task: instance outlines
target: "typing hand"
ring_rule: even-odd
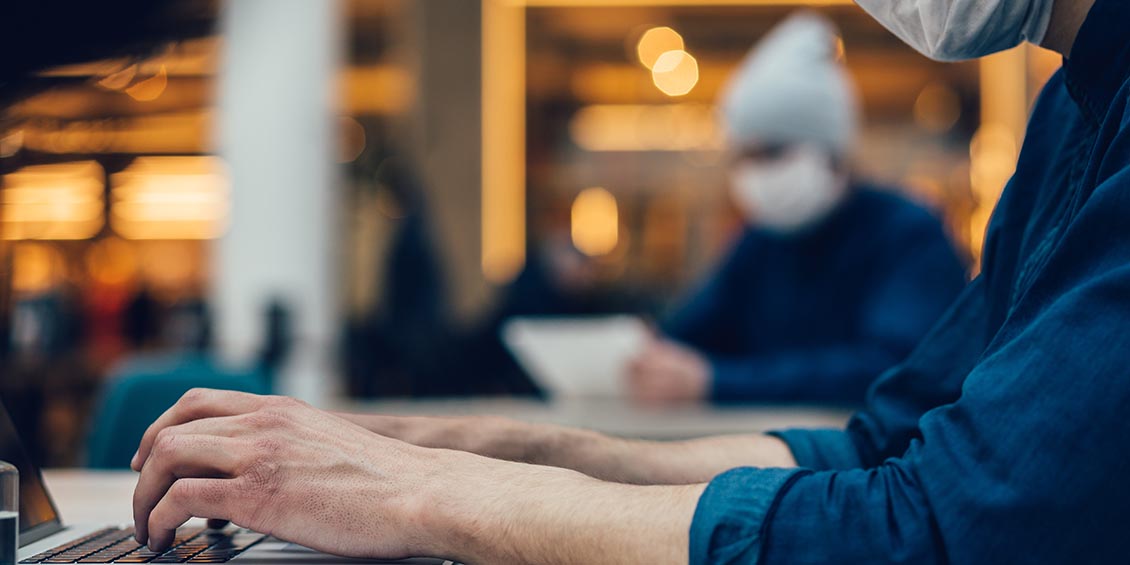
[[[342,555],[392,558],[427,552],[419,526],[422,482],[440,472],[441,460],[427,450],[374,434],[345,420],[289,398],[260,396],[226,391],[191,390],[146,431],[132,466],[141,473],[133,501],[137,540],[159,551],[169,545],[177,527],[193,516],[224,520],[319,550]]]
[[[657,405],[702,400],[707,396],[710,377],[709,363],[695,351],[669,340],[655,339],[628,366],[628,381],[630,393],[634,399],[645,404]]]

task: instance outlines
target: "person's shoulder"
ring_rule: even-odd
[[[748,225],[743,225],[738,232],[734,235],[729,247],[729,256],[732,258],[738,256],[744,256],[757,250],[773,242],[773,238],[769,232],[763,229]]]
[[[929,222],[939,222],[935,213],[906,195],[907,191],[894,186],[876,184],[869,182],[856,182],[853,188],[855,198],[862,207],[880,215],[887,217],[902,218],[908,221]]]
[[[884,239],[914,239],[924,237],[944,237],[945,231],[943,221],[939,214],[906,195],[906,191],[893,186],[878,185],[871,183],[859,183],[854,188],[856,201],[867,224],[871,226],[871,232]]]

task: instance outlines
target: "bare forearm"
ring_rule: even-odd
[[[716,475],[737,467],[795,467],[796,463],[788,446],[777,438],[759,434],[720,436],[682,441],[662,442],[629,440],[608,438],[604,441],[591,441],[568,452],[575,462],[570,467],[605,480],[636,484],[689,484],[709,482]]]
[[[435,506],[443,510],[434,514],[427,528],[446,545],[436,549],[439,553],[472,563],[596,564],[601,563],[686,563],[688,559],[689,529],[703,485],[669,486],[639,486],[608,483],[569,470],[480,459],[461,463],[459,474],[451,477],[434,493],[441,498]]]
[[[409,418],[366,415],[346,415],[352,420],[375,432],[426,447],[461,450],[493,458],[571,469],[607,481],[637,484],[689,484],[708,481],[714,476],[728,469],[743,466],[768,467],[792,467],[795,463],[789,448],[778,439],[758,434],[735,436],[722,436],[675,442],[659,442],[616,438],[587,430],[540,424],[530,424],[502,418]]]

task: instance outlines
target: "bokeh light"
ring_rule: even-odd
[[[970,144],[970,184],[975,200],[975,207],[970,218],[970,229],[969,238],[972,251],[979,257],[983,245],[985,229],[992,211],[1003,188],[1014,173],[1018,154],[1017,142],[1010,129],[1003,125],[990,123],[982,126],[974,136]]]
[[[958,94],[950,87],[943,83],[932,83],[924,88],[917,97],[913,108],[915,124],[929,132],[938,134],[950,131],[956,124],[961,116],[961,103]]]
[[[680,34],[670,27],[663,26],[649,29],[641,36],[636,48],[636,52],[640,63],[650,70],[654,68],[659,58],[665,53],[672,51],[682,51],[685,47],[684,40]]]
[[[92,279],[100,284],[108,286],[116,286],[125,284],[137,277],[138,265],[138,259],[134,250],[127,242],[115,237],[107,237],[91,245],[85,254],[83,260],[87,272]]]
[[[13,246],[12,257],[12,274],[11,285],[14,292],[25,294],[34,294],[48,290],[58,284],[66,276],[66,267],[64,259],[59,250],[49,244],[39,243],[21,243]]]
[[[88,239],[98,233],[103,224],[103,201],[104,173],[102,167],[92,160],[79,162],[25,167],[3,177],[2,208],[2,230],[4,239],[15,240],[29,239],[62,240]]]
[[[162,64],[155,75],[149,78],[140,81],[124,90],[125,93],[135,100],[140,101],[149,101],[156,100],[164,93],[167,86],[167,71],[165,65]]]
[[[599,186],[582,190],[573,201],[571,212],[571,235],[574,246],[583,253],[589,256],[603,256],[615,250],[619,242],[619,217],[617,201],[611,193]]]
[[[685,51],[678,50],[664,52],[656,61],[652,69],[652,81],[658,89],[669,96],[675,97],[686,95],[695,87],[699,79],[699,71],[696,59]]]
[[[229,209],[229,191],[226,171],[221,161],[214,157],[144,157],[136,159],[125,171],[111,175],[112,195],[111,224],[115,232],[128,239],[210,239],[220,236],[226,227]]]
[[[355,161],[364,151],[366,147],[366,132],[364,127],[357,119],[350,116],[341,116],[338,120],[339,144],[338,163],[347,163]]]
[[[723,139],[713,107],[707,104],[678,103],[674,104],[640,105],[630,104],[601,104],[585,106],[574,115],[569,124],[570,135],[574,143],[586,151],[716,151],[723,147]]]

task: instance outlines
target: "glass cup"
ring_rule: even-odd
[[[19,525],[19,474],[16,467],[6,462],[0,461],[0,565],[15,565],[17,561]]]

